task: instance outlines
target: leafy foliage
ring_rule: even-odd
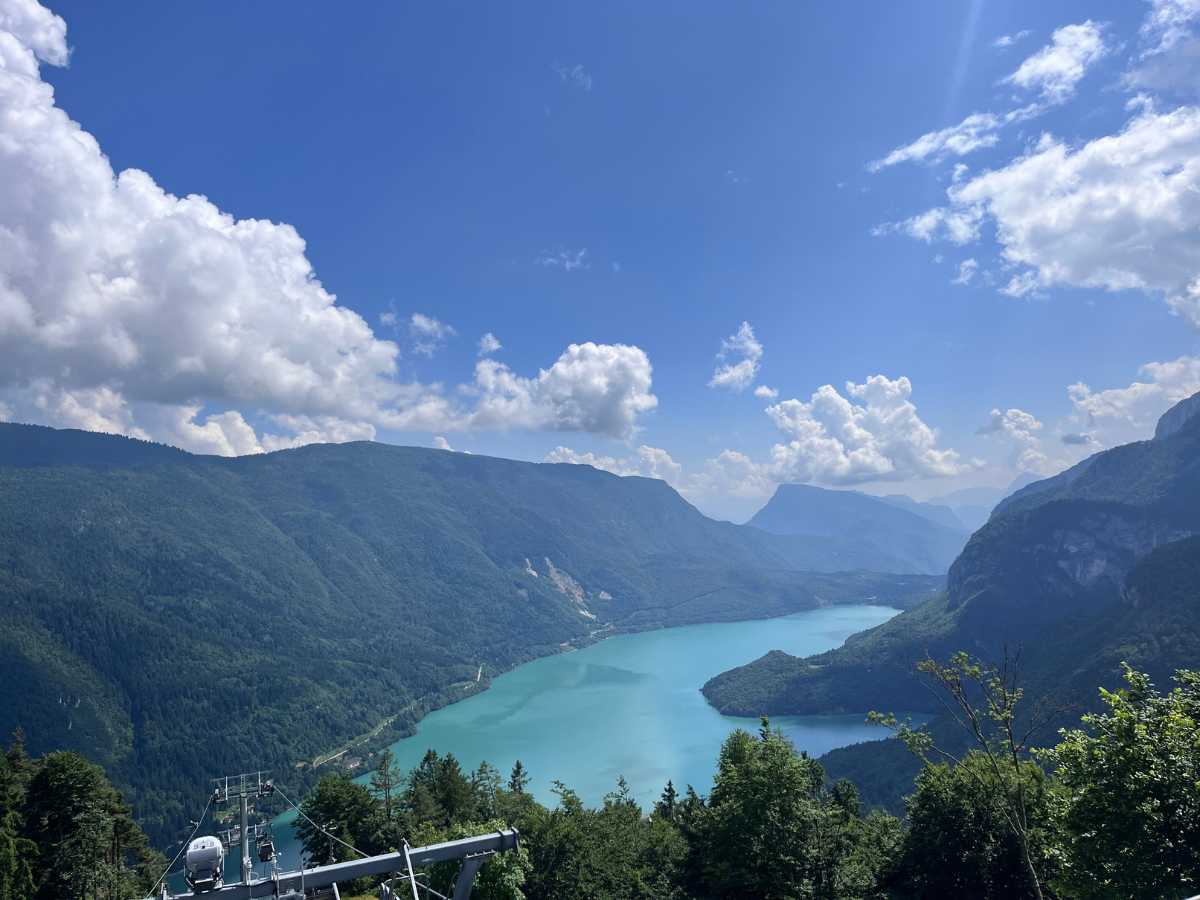
[[[887,881],[902,897],[958,893],[968,886],[986,896],[1046,897],[1049,884],[1062,896],[1091,898],[1162,897],[1165,891],[1190,893],[1200,879],[1200,673],[1182,669],[1176,674],[1177,688],[1164,697],[1155,693],[1148,677],[1123,663],[1127,690],[1100,692],[1110,712],[1083,716],[1084,729],[1064,730],[1056,748],[1032,752],[1054,764],[1056,778],[1050,779],[1029,757],[1028,735],[1015,724],[1029,718],[1018,709],[1023,696],[1014,665],[990,670],[960,651],[945,665],[928,658],[919,666],[945,697],[949,715],[976,748],[961,760],[939,745],[934,736],[888,715],[871,713],[872,720],[896,729],[901,741],[926,763],[908,803],[909,825],[902,851]],[[929,762],[931,752],[954,762],[953,767]]]
[[[917,777],[914,791],[907,801],[907,827],[899,852],[884,882],[895,897],[950,897],[961,896],[1013,898],[1034,896],[1021,841],[1008,822],[1019,784],[1027,814],[1026,836],[1040,881],[1044,884],[1054,875],[1054,835],[1050,828],[1049,780],[1033,762],[1023,761],[1018,768],[1020,775],[1009,769],[1002,770],[998,779],[990,762],[981,752],[973,751],[957,764],[938,763],[925,767]]]
[[[1064,840],[1065,871],[1062,880],[1073,895],[1086,898],[1157,897],[1167,884],[1182,897],[1200,892],[1200,671],[1180,671],[1176,687],[1165,696],[1157,695],[1146,675],[1125,667],[1126,688],[1116,691],[1100,691],[1108,711],[1083,717],[1084,728],[1064,732],[1061,742],[1045,755],[1062,787],[1058,800]]]
[[[928,677],[945,708],[947,717],[956,724],[973,749],[963,761],[938,744],[932,733],[898,722],[894,714],[869,713],[868,720],[896,729],[902,742],[930,768],[929,757],[932,752],[956,762],[954,774],[970,777],[989,803],[987,810],[994,810],[1015,844],[1021,864],[1020,876],[1013,878],[1003,869],[1008,891],[1019,889],[1041,900],[1043,893],[1042,859],[1035,844],[1039,825],[1042,790],[1036,777],[1031,781],[1024,758],[1030,750],[1029,737],[1036,728],[1018,725],[1018,710],[1025,691],[1019,686],[1017,664],[1006,656],[1003,668],[991,668],[961,651],[944,664],[928,657],[917,665],[917,670]]]
[[[826,792],[824,772],[818,763],[795,751],[780,733],[771,731],[765,719],[758,738],[740,730],[733,733],[722,747],[712,794],[691,818],[687,882],[692,895],[735,898],[846,897],[871,896],[879,871],[899,837],[899,822],[878,813],[862,818],[855,789],[845,782]]]

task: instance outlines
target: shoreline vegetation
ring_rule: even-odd
[[[770,900],[807,896],[842,900],[966,896],[1019,898],[1180,897],[1200,888],[1200,759],[1188,751],[1200,738],[1200,672],[1179,671],[1172,690],[1159,693],[1144,675],[1126,667],[1124,689],[1101,693],[1105,712],[1085,717],[1044,750],[1023,744],[1021,725],[1025,715],[1017,668],[991,669],[962,653],[942,664],[928,659],[918,670],[960,710],[973,746],[963,753],[947,753],[934,735],[881,714],[877,723],[898,730],[902,744],[921,761],[901,818],[866,808],[853,781],[829,779],[821,764],[795,749],[765,716],[757,733],[739,729],[722,741],[713,788],[705,796],[668,780],[656,802],[643,809],[621,777],[598,806],[587,806],[568,785],[556,781],[554,804],[541,804],[528,793],[529,773],[518,760],[507,781],[486,762],[467,772],[453,755],[430,751],[410,772],[397,771],[389,754],[382,756],[368,786],[338,775],[324,776],[303,804],[310,821],[328,821],[330,832],[304,825],[298,830],[306,852],[319,864],[351,855],[330,833],[370,852],[382,852],[407,835],[430,841],[515,824],[522,834],[521,852],[488,862],[475,889],[482,900],[557,900],[561,897]],[[452,871],[429,873],[435,887],[452,877]],[[349,889],[369,890],[367,881]]]

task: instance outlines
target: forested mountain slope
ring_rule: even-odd
[[[840,649],[802,660],[778,652],[714,678],[703,688],[710,701],[724,712],[744,714],[880,710],[937,711],[912,673],[914,663],[928,653],[940,657],[961,649],[992,661],[1017,652],[1031,698],[1052,701],[1064,722],[1096,702],[1095,685],[1116,686],[1119,661],[1126,660],[1164,684],[1173,670],[1200,657],[1200,539],[1200,437],[1200,418],[1194,398],[1167,414],[1156,438],[1101,452],[1058,476],[1027,486],[999,505],[987,524],[975,533],[950,570],[947,592],[850,641]]]
[[[408,729],[427,708],[466,695],[498,670],[611,630],[770,615],[869,596],[899,604],[930,589],[932,578],[807,572],[830,569],[826,542],[776,536],[706,518],[660,480],[618,477],[583,466],[530,464],[441,451],[366,443],[324,445],[237,459],[192,456],[170,448],[118,437],[0,423],[0,734],[22,725],[34,750],[65,747],[84,750],[130,788],[138,817],[154,833],[176,824],[209,777],[255,765],[281,771],[387,721],[385,735]]]
[[[771,499],[747,524],[772,533],[841,541],[893,560],[892,566],[895,570],[943,574],[967,541],[968,533],[948,508],[918,503],[906,497],[879,498],[851,490],[831,490],[803,484],[784,484],[779,486]]]

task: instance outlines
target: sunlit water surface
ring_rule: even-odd
[[[688,783],[704,794],[710,789],[720,743],[735,728],[758,729],[757,720],[721,715],[706,702],[699,689],[713,675],[754,660],[773,648],[804,656],[839,646],[849,635],[882,623],[899,611],[884,606],[854,605],[818,609],[773,619],[687,626],[613,637],[580,650],[538,659],[495,678],[490,689],[427,715],[419,724],[418,733],[391,746],[401,770],[415,768],[428,748],[455,755],[467,772],[485,760],[500,769],[505,778],[514,762],[520,758],[532,778],[530,789],[542,803],[556,803],[552,788],[556,778],[578,793],[587,804],[598,804],[622,775],[643,807],[651,805],[670,778],[681,792]],[[776,717],[773,721],[797,746],[815,756],[834,748],[884,736],[858,715]],[[296,846],[288,827],[276,827],[282,869],[297,864]],[[291,817],[281,817],[277,826],[284,826]]]

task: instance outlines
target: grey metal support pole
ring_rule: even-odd
[[[463,861],[454,883],[452,894],[452,900],[469,900],[473,887],[475,876],[489,855],[480,854],[466,857]]]
[[[241,876],[242,882],[247,884],[251,881],[253,871],[249,848],[248,815],[249,798],[243,782],[240,800],[240,838],[241,860]]]
[[[404,859],[413,900],[420,900],[417,889],[417,884],[410,853],[411,849],[406,839],[403,843],[403,849]]]

